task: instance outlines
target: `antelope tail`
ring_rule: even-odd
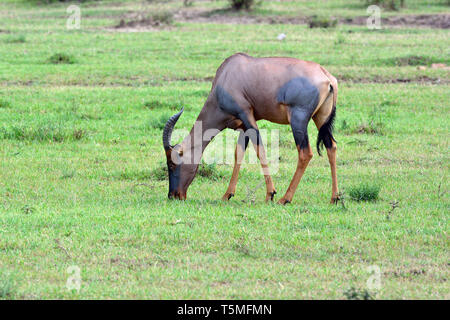
[[[333,103],[332,110],[326,122],[320,127],[318,134],[317,143],[316,145],[319,156],[321,156],[321,148],[324,146],[329,149],[332,145],[332,141],[337,142],[334,138],[332,133],[334,128],[334,124],[336,113],[337,90],[332,83],[330,86],[330,94],[333,94]]]

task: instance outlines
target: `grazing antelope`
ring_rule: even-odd
[[[291,182],[285,194],[277,203],[284,204],[291,202],[298,185],[313,154],[309,142],[307,131],[309,120],[313,119],[319,131],[317,141],[317,150],[320,156],[321,145],[325,145],[331,169],[332,185],[331,203],[338,202],[338,188],[336,170],[336,143],[332,133],[336,109],[337,93],[337,81],[330,73],[317,63],[290,58],[279,57],[255,58],[242,53],[237,53],[225,60],[217,70],[210,93],[190,133],[181,143],[174,146],[170,144],[172,131],[183,110],[171,117],[167,122],[163,131],[163,143],[167,159],[169,178],[169,198],[186,199],[187,190],[194,178],[204,150],[214,136],[225,128],[229,128],[240,131],[235,153],[235,163],[229,186],[222,199],[227,200],[234,196],[240,167],[249,140],[251,140],[263,170],[266,184],[266,201],[273,200],[276,191],[270,174],[264,149],[257,125],[258,120],[263,119],[280,124],[290,124],[298,152],[298,164]]]

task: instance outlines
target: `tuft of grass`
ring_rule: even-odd
[[[3,299],[12,297],[15,291],[15,286],[14,281],[11,275],[3,272],[1,273],[0,274],[0,298],[4,298]]]
[[[354,186],[350,187],[348,191],[350,198],[356,201],[376,201],[378,198],[381,187],[377,184],[371,184],[367,182]]]
[[[170,115],[166,114],[161,115],[161,116],[153,118],[149,121],[149,127],[162,130],[164,127],[167,121],[170,117]]]
[[[25,205],[21,208],[21,209],[24,214],[30,214],[34,212],[35,210],[35,208],[34,207],[27,204]]]
[[[159,100],[150,100],[152,101],[148,101],[144,102],[144,107],[151,110],[159,109],[172,110],[179,110],[180,108],[180,103],[170,102],[163,102]]]
[[[137,27],[157,27],[163,25],[172,25],[174,21],[174,12],[167,10],[157,10],[149,14],[146,14],[136,19],[127,21],[123,19],[120,20],[119,24],[115,26],[116,28]]]
[[[356,130],[354,131],[357,133],[364,134],[368,134],[383,135],[384,124],[382,122],[378,121],[371,120],[367,123],[363,123],[357,126]]]
[[[252,8],[255,3],[255,1],[253,0],[229,0],[232,9],[237,10],[243,10],[241,9],[249,10]]]
[[[348,288],[350,289],[345,290],[343,294],[344,294],[345,298],[349,300],[372,300],[375,298],[367,289],[363,289],[352,287]]]
[[[224,173],[223,173],[217,169],[217,165],[215,163],[209,164],[202,162],[199,167],[197,173],[201,177],[206,178],[213,181],[216,181],[224,177]],[[157,168],[153,169],[151,173],[151,177],[159,181],[163,181],[168,179],[168,171],[167,166],[164,162],[160,162]]]
[[[337,19],[329,17],[319,16],[312,16],[311,18],[310,16],[309,27],[310,28],[333,28],[337,26]]]
[[[345,119],[341,121],[339,129],[348,134],[363,134],[380,135],[384,135],[385,129],[385,122],[387,118],[386,116],[382,116],[384,113],[384,107],[393,104],[389,101],[383,101],[378,108],[374,108],[369,112],[368,119],[360,122],[356,124],[350,125]]]
[[[217,165],[215,163],[209,164],[202,162],[199,167],[198,171],[198,175],[205,178],[216,181],[224,177],[224,174],[217,169]]]
[[[74,177],[76,172],[75,170],[71,169],[65,169],[65,171],[64,169],[60,178],[61,179],[69,179]]]
[[[339,130],[344,131],[344,132],[349,130],[350,127],[348,123],[344,118],[343,120],[341,120],[339,128]]]
[[[243,243],[239,242],[236,243],[232,245],[232,249],[237,252],[243,256],[247,257],[251,257],[252,255],[249,247]]]
[[[158,100],[153,100],[151,101],[147,101],[144,103],[144,107],[150,109],[155,109],[162,108],[167,106],[167,104],[162,102]]]
[[[11,106],[11,105],[9,101],[0,99],[0,109],[3,108],[10,108]]]
[[[151,173],[152,178],[156,180],[161,181],[168,180],[168,171],[166,163],[160,162],[157,168],[153,169]]]
[[[20,125],[6,126],[0,127],[0,139],[8,140],[29,141],[52,142],[74,141],[82,139],[86,133],[84,130],[77,129],[73,131],[60,124],[50,123],[40,124],[35,127],[21,124]]]
[[[75,129],[73,132],[73,136],[74,140],[80,140],[86,135],[86,131],[82,129]]]
[[[279,146],[282,147],[293,148],[291,147],[295,146],[295,142],[291,134],[290,134],[286,132],[285,133],[280,135],[279,140]]]
[[[405,0],[362,0],[364,1],[366,6],[372,5],[376,5],[384,7],[385,9],[397,11],[401,8],[405,7]]]
[[[344,34],[342,33],[338,33],[334,43],[335,45],[336,46],[346,43],[346,38]]]
[[[436,59],[431,57],[418,55],[405,55],[407,56],[393,57],[385,60],[385,64],[391,66],[400,66],[398,67],[407,66],[429,66],[433,63],[436,63],[441,62]]]
[[[142,181],[149,180],[152,178],[152,172],[149,170],[144,169],[140,170],[130,170],[126,169],[126,170],[120,173],[118,177],[122,180]]]
[[[47,59],[48,63],[55,64],[74,64],[75,62],[75,58],[71,55],[64,53],[56,53],[54,54]]]
[[[6,43],[12,44],[15,43],[25,43],[26,41],[26,37],[23,35],[12,35],[3,40]]]
[[[367,121],[360,122],[359,124],[350,124],[344,119],[339,123],[338,130],[346,134],[359,134],[380,135],[384,135],[384,131],[385,127],[384,123],[382,121],[378,121],[374,119],[370,119]]]
[[[93,112],[87,112],[89,113],[84,113],[77,115],[80,118],[78,119],[87,120],[101,120],[102,118],[102,116],[97,113]]]
[[[173,24],[174,20],[174,13],[168,10],[160,10],[155,12],[150,15],[150,18],[153,23],[158,25],[161,24],[165,25],[169,25]]]

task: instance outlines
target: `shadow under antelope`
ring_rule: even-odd
[[[263,170],[266,184],[266,201],[273,200],[276,192],[267,163],[265,151],[258,128],[257,121],[262,119],[281,124],[290,124],[298,152],[298,164],[291,182],[285,194],[277,203],[284,204],[291,202],[298,185],[313,154],[308,138],[307,127],[311,117],[319,131],[317,141],[317,150],[320,156],[321,145],[325,145],[331,169],[332,185],[331,203],[338,201],[338,188],[336,170],[336,142],[332,134],[334,120],[336,111],[337,91],[337,81],[330,73],[317,63],[284,57],[255,58],[242,53],[237,53],[226,59],[217,70],[210,93],[196,121],[189,134],[182,143],[174,146],[170,144],[172,131],[183,110],[171,117],[167,122],[163,131],[163,143],[166,155],[169,175],[169,198],[186,199],[187,190],[195,176],[204,150],[214,136],[224,129],[228,128],[240,131],[235,153],[235,163],[229,186],[222,199],[227,200],[234,196],[240,167],[246,148],[251,140]]]

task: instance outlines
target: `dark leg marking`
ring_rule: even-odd
[[[291,117],[291,126],[294,137],[295,143],[302,149],[307,148],[309,144],[309,141],[307,132],[307,128],[312,112],[309,112],[309,110],[302,109],[299,107],[290,107]]]
[[[253,127],[244,111],[227,91],[217,84],[215,91],[216,98],[220,109],[225,112],[232,115],[238,119],[242,121],[245,130],[245,148],[247,147],[249,137],[255,145],[260,145],[262,142],[259,130]]]
[[[292,79],[282,86],[279,90],[277,96],[277,102],[285,104],[291,106],[297,106],[303,109],[312,109],[310,112],[312,113],[317,106],[319,99],[319,90],[313,85],[309,81],[309,80],[303,77],[298,77]]]
[[[249,140],[249,136],[244,133],[246,132],[240,131],[244,134],[240,134],[238,140],[238,144],[242,147],[244,152],[245,152],[248,146]],[[240,128],[239,130],[241,130]]]
[[[278,192],[274,191],[270,193],[271,197],[271,201],[273,201],[275,193],[276,195],[277,193]]]
[[[300,146],[301,150],[309,146],[309,141],[307,131],[307,127],[313,112],[316,108],[319,101],[319,90],[309,82],[309,80],[303,77],[298,77],[292,79],[280,88],[277,95],[277,101],[290,106],[291,117],[290,121],[296,145]]]
[[[221,86],[217,85],[215,91],[216,98],[220,109],[226,113],[230,114],[241,120],[246,130],[252,127],[244,111],[237,103],[229,93],[224,90]]]

